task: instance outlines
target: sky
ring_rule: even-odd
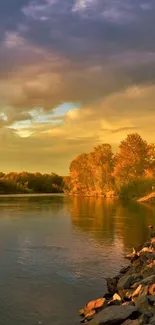
[[[70,161],[78,154],[90,151],[98,144],[110,142],[115,151],[119,143],[128,133],[137,132],[149,142],[154,142],[155,134],[155,0],[36,0],[0,0],[0,146],[1,150],[0,169],[5,172],[26,170],[32,172],[50,173],[55,172],[62,175],[67,175]]]

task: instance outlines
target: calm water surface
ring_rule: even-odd
[[[127,202],[107,201],[101,198],[85,198],[59,196],[45,197],[0,198],[0,325],[33,325],[37,324],[54,325],[68,325],[79,324],[77,310],[90,300],[103,295],[106,291],[106,285],[105,278],[116,274],[122,266],[126,263],[123,258],[124,254],[134,246],[141,244],[147,237],[148,233],[147,226],[155,223],[155,212],[153,208]]]

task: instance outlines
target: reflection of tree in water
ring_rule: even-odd
[[[124,242],[125,247],[128,248],[135,247],[143,243],[147,238],[149,233],[148,230],[148,225],[154,223],[155,215],[155,211],[151,211],[146,207],[136,203],[137,202],[129,201],[131,202],[126,201],[122,201],[118,206],[117,210],[117,214],[119,217],[121,222],[120,223],[119,232],[122,234]]]
[[[71,213],[72,221],[73,225],[78,227],[82,230],[88,232],[89,232],[94,236],[100,240],[105,239],[109,241],[113,241],[114,240],[115,232],[115,226],[113,221],[113,217],[115,214],[116,209],[116,205],[113,200],[106,200],[106,201],[102,198],[101,197],[97,198],[89,197],[73,197],[73,200],[71,210],[72,208]]]
[[[106,240],[110,243],[114,241],[116,238],[122,240],[126,249],[142,244],[147,238],[148,234],[148,225],[155,223],[155,211],[150,209],[135,202],[127,201],[119,201],[110,199],[105,201],[103,198],[83,197],[73,197],[72,199],[71,212],[72,224],[77,227],[86,232],[88,232],[93,236],[100,241]]]

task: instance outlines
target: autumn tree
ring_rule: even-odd
[[[110,144],[97,145],[94,149],[94,151],[87,154],[82,154],[78,156],[71,162],[70,169],[70,173],[72,188],[73,193],[89,194],[94,195],[99,194],[103,194],[110,189],[112,182],[113,157],[113,155]]]
[[[113,155],[111,146],[108,144],[103,144],[96,147],[95,147],[93,152],[90,155],[90,163],[92,172],[91,172],[95,186],[94,186],[97,193],[100,194],[105,194],[105,192],[110,191],[112,187],[112,183],[113,179],[112,180],[113,164]]]
[[[88,154],[84,154],[86,153],[79,155],[71,162],[70,167],[71,186],[73,194],[74,193],[82,193],[84,194],[88,188],[88,182],[90,174],[88,159]]]
[[[155,144],[151,144],[153,143],[149,144],[148,145],[148,151],[147,160],[147,164],[145,172],[146,177],[155,177]]]
[[[146,141],[142,139],[140,135],[136,133],[132,133],[134,134],[129,134],[126,139],[121,142],[119,146],[119,151],[115,156],[115,162],[114,175],[117,180],[120,184],[125,183],[136,178],[139,178],[144,176],[145,175],[145,171],[148,166],[148,145]]]

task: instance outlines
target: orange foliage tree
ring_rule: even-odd
[[[148,156],[148,145],[146,141],[142,139],[140,135],[136,133],[132,133],[134,134],[129,134],[126,139],[121,142],[119,146],[119,151],[115,156],[115,161],[114,176],[115,178],[120,184],[129,182],[131,180],[142,177],[145,175],[145,171],[147,168],[149,163]]]
[[[113,154],[111,146],[108,144],[97,145],[91,153],[84,153],[76,157],[70,164],[70,176],[71,192],[77,194],[100,195],[110,195],[107,193],[115,194],[119,192],[121,187],[133,181],[145,178],[146,187],[147,189],[147,178],[155,177],[155,144],[148,144],[138,133],[128,134],[125,140],[121,141],[118,153]],[[150,180],[148,183],[150,188]],[[152,181],[154,184],[154,179]]]
[[[87,154],[82,154],[78,156],[71,162],[70,166],[71,188],[72,192],[80,194],[103,194],[111,188],[112,181],[113,161],[113,155],[110,144],[104,144],[98,146],[94,148],[94,151]]]

